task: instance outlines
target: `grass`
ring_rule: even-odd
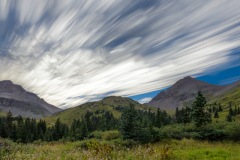
[[[2,140],[0,141],[5,141],[5,147],[1,147],[0,152],[0,159],[6,160],[10,159],[39,160],[62,160],[69,159],[67,160],[84,159],[95,159],[93,160],[103,159],[136,160],[140,159],[151,160],[171,160],[169,159],[178,160],[235,160],[240,159],[240,144],[231,142],[216,142],[198,141],[186,139],[181,140],[175,140],[165,141],[153,144],[138,145],[128,148],[123,145],[119,145],[111,141],[90,140],[74,142],[62,142],[46,143],[42,142],[35,144],[16,144],[10,141]]]
[[[0,111],[0,117],[3,117],[7,115],[7,113],[1,110]]]

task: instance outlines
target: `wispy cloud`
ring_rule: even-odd
[[[189,75],[195,76],[231,65],[234,60],[239,59],[239,54],[231,54],[232,51],[240,46],[240,2],[236,0],[229,1],[225,0],[217,1],[159,0],[132,0],[126,1],[90,0],[86,1],[64,0],[38,0],[34,1],[26,0],[17,1],[11,0],[0,0],[0,79],[10,79],[14,82],[20,84],[27,89],[38,94],[49,102],[59,107],[70,107],[111,94],[125,96],[135,95],[167,87],[180,78]]]
[[[138,101],[138,102],[142,104],[147,103],[150,101],[151,101],[152,98],[150,97],[146,97],[141,99]]]

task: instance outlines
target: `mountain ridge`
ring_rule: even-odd
[[[240,85],[240,81],[230,85],[222,86],[208,83],[189,76],[178,81],[169,88],[157,94],[148,104],[148,105],[152,106],[166,110],[171,109],[169,110],[174,109],[177,107],[181,107],[191,102],[195,97],[198,91],[200,91],[206,96],[211,99],[211,97],[222,95],[224,94],[235,87],[235,86]]]
[[[97,110],[106,110],[112,113],[115,118],[120,118],[122,111],[123,108],[129,106],[132,104],[134,105],[136,109],[140,109],[142,110],[149,111],[149,109],[153,111],[157,111],[157,109],[156,108],[147,106],[148,105],[141,104],[138,102],[132,99],[127,97],[115,96],[109,96],[107,97],[106,97],[101,100],[93,102],[88,102],[75,107],[66,109],[51,116],[47,117],[45,117],[45,119],[48,125],[53,125],[55,121],[59,118],[60,118],[62,122],[69,124],[75,119],[81,119],[84,114],[88,111],[94,112]]]
[[[40,98],[34,93],[27,91],[21,86],[13,83],[12,81],[8,80],[2,80],[4,81],[0,81],[0,109],[5,112],[11,111],[13,115],[20,115],[24,117],[42,118],[43,117],[61,111],[61,109],[54,106],[46,102],[44,99]]]

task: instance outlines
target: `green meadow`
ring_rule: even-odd
[[[141,159],[148,160],[213,160],[236,160],[240,159],[240,143],[229,142],[217,142],[199,141],[190,139],[174,140],[169,140],[160,142],[153,144],[131,144],[127,142],[120,140],[109,141],[99,140],[94,139],[72,142],[52,142],[46,143],[37,141],[31,144],[18,144],[11,141],[1,139],[0,159],[5,160],[66,160],[79,160],[90,159],[94,160],[107,159],[132,160],[137,160]]]

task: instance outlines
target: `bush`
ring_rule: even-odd
[[[116,130],[112,130],[114,131],[108,131],[102,132],[102,137],[100,137],[104,140],[112,140],[122,138],[122,136],[120,132]]]
[[[89,136],[89,138],[102,139],[102,133],[104,132],[100,131],[96,131],[92,132]]]
[[[226,137],[225,132],[222,130],[210,128],[211,129],[207,129],[200,131],[196,132],[196,134],[194,134],[192,138],[196,139],[205,140],[215,141],[222,140]]]
[[[239,122],[232,122],[227,125],[229,126],[227,126],[225,131],[228,139],[236,141],[240,141],[240,126]]]
[[[121,131],[113,130],[111,131],[103,131],[105,132],[100,131],[96,131],[92,132],[89,136],[89,138],[101,139],[106,140],[110,140],[122,138],[122,136],[120,132]]]
[[[174,124],[176,125],[171,125],[165,126],[161,128],[154,128],[154,134],[153,132],[154,138],[155,143],[156,141],[160,141],[164,139],[178,139],[178,140],[186,137],[187,136],[185,131],[184,129],[184,125],[180,124]]]

